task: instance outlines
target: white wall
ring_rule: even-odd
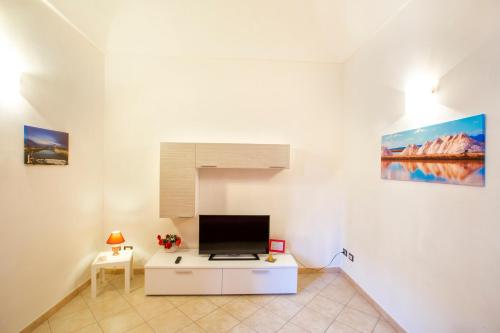
[[[448,332],[500,332],[500,268],[497,264],[500,260],[500,226],[496,210],[500,185],[499,168],[500,158],[500,94],[500,35],[500,2],[484,0],[449,0],[442,1],[422,0],[412,2],[346,63],[344,71],[344,180],[348,201],[347,218],[342,227],[346,247],[356,255],[355,263],[343,265],[347,272],[409,332],[443,333]],[[381,135],[481,113],[487,113],[487,135],[486,188],[462,186],[380,180],[379,158]],[[405,114],[405,84],[416,75],[430,75],[440,78],[439,104],[430,110],[422,110],[415,116]]]
[[[23,67],[21,94],[15,91],[7,97],[3,88],[0,94],[0,169],[2,176],[0,191],[0,251],[2,258],[0,273],[0,332],[17,332],[46,311],[89,277],[89,265],[102,241],[102,113],[104,106],[104,57],[85,40],[39,1],[21,1],[0,2],[0,35],[2,46],[0,58],[2,68],[9,67],[7,53],[15,53],[14,59],[19,60]],[[23,161],[23,128],[24,124],[69,132],[70,144],[69,166],[24,166]],[[4,71],[0,80],[5,80]]]
[[[148,56],[150,50],[140,50],[139,54],[128,53],[111,53],[107,55],[107,103],[105,153],[105,232],[121,228],[126,239],[138,248],[140,264],[157,250],[155,234],[179,231],[190,247],[198,247],[197,221],[175,222],[158,219],[159,194],[159,143],[163,141],[184,142],[221,142],[288,143],[292,146],[291,169],[279,172],[271,171],[240,171],[200,170],[200,213],[272,214],[271,232],[274,237],[287,239],[298,258],[311,266],[318,266],[327,262],[329,255],[338,249],[338,230],[341,213],[334,177],[338,160],[335,145],[340,144],[341,73],[339,65],[247,60],[184,59],[164,56]]]

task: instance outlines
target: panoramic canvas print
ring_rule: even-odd
[[[28,126],[24,126],[24,163],[31,165],[68,165],[68,148],[69,134],[64,132],[55,131]]]
[[[484,186],[485,182],[485,115],[483,114],[457,120],[383,136],[381,148],[381,175],[383,179],[416,181],[477,186]]]

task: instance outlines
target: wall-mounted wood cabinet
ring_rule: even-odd
[[[195,144],[187,143],[161,143],[160,148],[160,217],[193,217],[195,214],[196,178],[197,180],[195,165]]]
[[[289,169],[290,146],[278,144],[224,144],[202,143],[160,143],[160,217],[195,217],[196,196],[197,168],[230,168],[253,169]]]
[[[196,168],[243,168],[248,169],[277,168],[284,169],[289,168],[290,149],[290,145],[272,144],[230,144],[225,143],[221,144],[215,143],[200,143],[196,145]]]

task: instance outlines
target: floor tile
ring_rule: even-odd
[[[54,318],[66,315],[82,310],[87,309],[87,305],[83,298],[79,295],[75,297],[49,318]]]
[[[127,294],[126,293],[122,295],[129,304],[133,305],[137,305],[156,298],[161,298],[158,296],[149,296],[145,295],[145,292],[143,287],[130,292],[131,293]]]
[[[121,296],[117,298],[112,298],[108,300],[102,302],[92,303],[88,304],[90,309],[94,315],[97,321],[121,312],[131,308],[130,304],[124,300]]]
[[[144,275],[135,275],[134,278],[130,280],[130,290],[131,292],[137,289],[145,287],[144,286]],[[122,277],[114,280],[111,283],[116,289],[119,292],[123,294],[125,293],[125,281],[123,275]]]
[[[331,284],[323,289],[319,294],[332,300],[343,304],[347,304],[352,298],[356,292],[354,288],[350,285],[346,286],[342,285],[333,285]]]
[[[197,324],[205,330],[205,331],[213,333],[226,332],[231,329],[235,326],[239,324],[239,320],[230,315],[229,313],[222,309],[219,309],[202,318],[197,321]]]
[[[258,306],[243,298],[237,298],[237,299],[221,307],[236,318],[240,320],[244,320],[245,319],[260,309]]]
[[[322,272],[320,278],[321,279],[328,283],[330,283],[339,278],[340,277],[340,273],[336,272]]]
[[[216,305],[220,307],[236,299],[239,296],[232,296],[221,295],[217,296],[207,296],[206,298]]]
[[[89,309],[85,309],[60,317],[49,319],[49,323],[52,333],[59,333],[70,332],[75,331],[91,324],[95,323],[94,317]]]
[[[190,301],[192,301],[198,299],[202,299],[205,297],[201,296],[161,296],[161,297],[166,299],[176,307],[180,306]]]
[[[144,323],[128,331],[125,332],[127,333],[154,333],[154,330],[146,323]]]
[[[205,331],[199,326],[195,323],[192,324],[177,332],[182,333],[205,333]]]
[[[155,298],[134,306],[134,308],[139,314],[143,319],[147,321],[158,315],[171,309],[175,307],[167,300],[160,298]]]
[[[376,309],[360,294],[358,293],[353,297],[348,304],[349,307],[356,309],[370,315],[378,318],[380,315]]]
[[[301,291],[300,291],[296,294],[284,295],[283,297],[300,304],[305,305],[311,301],[318,293],[320,291],[314,290],[305,289]]]
[[[80,294],[83,298],[87,304],[99,303],[100,302],[107,301],[111,299],[120,298],[121,296],[114,288],[113,286],[109,285],[104,288],[100,289],[98,289],[96,294],[96,298],[92,298],[91,295],[90,287],[85,288]]]
[[[95,323],[78,330],[77,330],[71,333],[101,333],[103,332],[99,325],[96,323]]]
[[[99,324],[105,333],[119,333],[128,331],[139,326],[144,323],[144,321],[137,312],[130,308],[126,310],[114,315],[110,317],[105,318],[99,321]]]
[[[380,319],[376,325],[374,331],[373,329],[373,333],[397,333],[397,332],[389,323],[382,319]]]
[[[296,325],[302,328],[314,333],[319,332],[324,332],[333,321],[333,319],[323,315],[317,312],[306,307],[306,308],[302,309],[299,313],[292,318],[291,322]]]
[[[45,321],[35,329],[32,333],[51,333],[50,327],[48,323],[48,321]]]
[[[326,332],[327,333],[361,333],[361,332],[350,327],[344,324],[337,321],[334,321],[331,326],[330,326]]]
[[[274,295],[246,295],[248,296],[244,296],[244,298],[253,303],[261,307],[266,305],[276,298],[276,296]]]
[[[334,301],[318,294],[310,303],[308,303],[306,307],[311,309],[324,315],[334,320],[342,310],[345,305]]]
[[[190,301],[178,307],[178,309],[188,316],[191,320],[195,321],[207,315],[218,308],[215,304],[207,300],[202,298],[203,299],[198,299]]]
[[[353,287],[351,283],[348,279],[343,276],[339,276],[339,277],[331,282],[331,285],[333,285],[341,287]]]
[[[158,333],[166,333],[175,332],[184,328],[192,324],[192,320],[179,310],[174,308],[160,315],[155,317],[148,321],[148,324]]]
[[[291,318],[300,311],[303,305],[294,302],[285,298],[276,298],[264,307],[270,311],[279,316],[285,320],[289,320]]]
[[[239,324],[231,329],[229,332],[230,333],[255,333],[256,331],[250,328],[242,323]]]
[[[378,318],[368,315],[358,310],[347,307],[339,314],[336,320],[364,333],[370,333],[374,328],[378,320]]]
[[[277,332],[280,333],[309,333],[309,331],[305,330],[302,328],[296,325],[289,322],[288,322]]]
[[[261,309],[245,320],[243,323],[247,326],[251,328],[260,333],[269,333],[277,331],[287,322],[280,317],[276,315],[265,309]]]

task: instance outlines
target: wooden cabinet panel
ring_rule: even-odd
[[[195,215],[196,178],[195,159],[195,144],[185,143],[160,143],[160,217],[191,217]]]
[[[233,144],[201,143],[196,145],[196,168],[250,168],[277,168],[282,169],[289,168],[290,149],[290,145],[270,144]]]

